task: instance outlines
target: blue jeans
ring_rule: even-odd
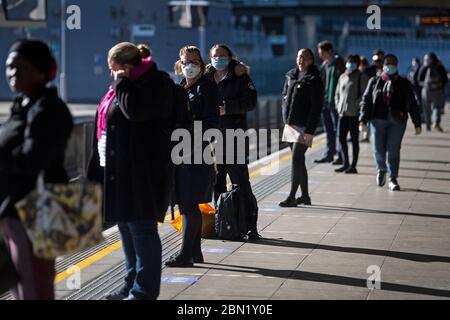
[[[161,275],[162,253],[162,247],[157,227],[157,221],[147,220],[149,221],[138,221],[126,223],[119,223],[118,226],[122,241],[122,246],[125,257],[127,274],[125,278],[125,285],[122,290],[125,295],[131,294],[140,300],[156,300],[160,292]]]
[[[402,140],[406,129],[406,121],[404,125],[400,125],[383,119],[373,119],[370,123],[372,134],[372,141],[373,153],[377,168],[378,171],[388,172],[389,177],[394,178],[398,177],[400,158],[400,152]],[[386,164],[386,153],[387,155],[387,167]]]
[[[340,149],[337,145],[337,128],[339,116],[335,108],[334,107],[330,108],[330,107],[327,103],[323,108],[321,117],[324,127],[326,133],[327,139],[326,151],[324,156],[329,159],[333,160],[336,153],[341,158]]]

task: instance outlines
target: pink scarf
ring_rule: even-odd
[[[97,139],[100,140],[103,131],[106,131],[107,125],[107,114],[111,105],[117,95],[111,85],[106,94],[100,103],[98,108],[97,129]],[[130,79],[132,80],[136,80],[146,73],[150,69],[153,64],[152,57],[147,57],[149,58],[142,59],[142,64],[135,67],[131,70]]]

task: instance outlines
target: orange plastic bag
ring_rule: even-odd
[[[202,216],[202,238],[206,238],[211,237],[215,235],[215,218],[216,210],[210,204],[206,203],[207,204],[199,204],[199,208],[201,212]],[[173,227],[180,233],[182,232],[182,217],[178,209],[175,213],[175,219],[170,222]]]

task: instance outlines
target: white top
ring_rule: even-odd
[[[105,130],[103,130],[101,136],[100,140],[98,142],[98,154],[99,152],[100,165],[101,167],[105,167],[106,165],[106,147],[107,135]]]

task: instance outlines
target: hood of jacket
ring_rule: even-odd
[[[229,65],[228,68],[228,73],[227,77],[229,77],[232,75],[239,77],[245,74],[249,74],[250,72],[250,67],[241,62],[236,60],[232,60]],[[216,69],[210,64],[209,63],[206,67],[206,73],[210,75],[213,75],[216,71]]]

